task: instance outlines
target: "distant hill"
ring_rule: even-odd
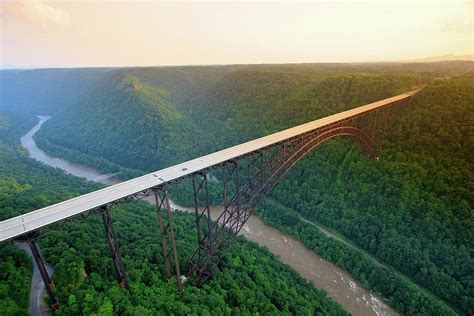
[[[474,61],[474,54],[466,55],[462,55],[446,54],[446,55],[421,58],[404,60],[400,60],[399,62],[415,62],[413,63],[422,62],[431,62],[452,61]]]
[[[97,157],[104,157],[117,164],[130,168],[146,170],[155,170],[161,167],[185,160],[202,152],[216,150],[212,146],[212,141],[206,143],[211,145],[204,148],[201,141],[207,139],[193,118],[189,108],[197,98],[211,87],[228,71],[226,67],[156,67],[152,68],[144,68],[122,69],[111,72],[89,93],[83,96],[78,102],[64,110],[58,111],[38,134],[38,139],[42,138],[50,143]]]
[[[103,70],[78,70],[66,69],[27,71],[15,71],[19,74],[5,76],[7,87],[15,87],[13,91],[9,90],[6,104],[20,104],[38,111],[32,114],[43,114],[45,105],[54,118],[47,122],[37,135],[39,146],[51,151],[54,144],[98,158],[98,156],[125,167],[145,171],[155,170],[244,141],[271,133],[355,106],[400,93],[435,77],[449,77],[474,69],[474,62],[454,61],[437,63],[381,64],[308,64],[152,67],[123,68]],[[68,159],[78,159],[79,155],[75,152],[68,155]],[[62,155],[59,149],[52,153]],[[50,148],[46,148],[46,141],[50,142]]]

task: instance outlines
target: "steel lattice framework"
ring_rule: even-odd
[[[221,166],[224,170],[224,180],[223,209],[216,221],[211,221],[208,201],[207,184],[207,178],[205,174],[198,174],[193,177],[193,183],[199,182],[198,186],[194,185],[195,218],[198,238],[198,246],[189,261],[189,267],[188,276],[192,278],[198,286],[202,284],[212,275],[212,268],[219,264],[225,249],[230,245],[234,236],[238,234],[262,198],[267,195],[285,174],[300,160],[313,149],[325,141],[338,136],[348,136],[354,139],[363,153],[378,160],[379,150],[368,135],[359,128],[348,125],[352,121],[332,125],[306,133],[242,157],[240,159],[227,162]],[[197,198],[202,190],[206,197],[203,207],[199,206],[199,199]],[[234,186],[233,194],[228,198],[228,186]],[[203,233],[203,227],[208,227]]]
[[[160,238],[167,278],[176,278],[179,293],[183,292],[183,280],[173,224],[172,210],[170,205],[168,189],[175,183],[188,179],[192,180],[194,209],[197,239],[197,247],[188,262],[187,276],[199,287],[212,276],[213,270],[218,268],[226,248],[231,244],[259,203],[292,168],[299,161],[312,150],[323,142],[338,136],[347,136],[353,139],[365,155],[378,160],[385,133],[391,106],[409,99],[421,89],[413,91],[336,114],[201,157],[128,181],[0,222],[0,241],[12,239],[20,239],[28,241],[49,295],[52,307],[55,308],[59,305],[54,296],[54,285],[49,276],[35,242],[39,229],[61,220],[66,220],[72,216],[99,213],[104,225],[105,237],[110,249],[116,278],[123,288],[130,289],[116,234],[112,224],[111,209],[115,205],[152,196],[155,204],[160,231]],[[209,176],[211,172],[218,174],[222,187],[222,212],[212,221],[209,194]]]

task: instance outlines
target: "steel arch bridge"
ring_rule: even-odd
[[[116,278],[123,287],[129,289],[125,268],[112,222],[110,207],[115,204],[153,196],[158,218],[165,267],[168,278],[175,277],[180,292],[183,292],[183,279],[180,269],[168,191],[171,186],[185,179],[191,179],[193,187],[193,195],[197,240],[196,250],[189,260],[186,276],[199,286],[208,280],[221,260],[225,250],[246,222],[258,204],[293,166],[312,150],[323,142],[338,136],[347,136],[353,139],[365,155],[378,160],[380,151],[376,144],[375,138],[383,140],[391,106],[408,100],[421,89],[409,92],[342,112],[232,147],[90,193],[0,222],[0,241],[23,239],[29,243],[49,295],[52,307],[58,307],[52,290],[54,285],[48,274],[35,241],[38,237],[40,229],[54,223],[80,214],[95,212],[103,218],[105,237],[110,249]],[[211,219],[208,181],[210,172],[218,172],[222,185],[222,211],[216,220]]]
[[[189,262],[188,275],[195,280],[198,285],[202,284],[211,276],[213,266],[219,263],[223,254],[223,250],[228,247],[234,236],[238,234],[262,198],[267,195],[285,174],[310,151],[325,141],[338,136],[348,136],[354,139],[363,153],[378,160],[379,150],[369,136],[361,129],[343,122],[310,131],[291,138],[283,142],[248,154],[237,160],[230,160],[222,165],[224,175],[223,180],[224,189],[222,214],[214,221],[210,220],[209,205],[206,198],[208,178],[204,172],[193,176],[194,203],[196,208],[196,223],[198,235],[198,245]],[[228,191],[233,191],[229,199]],[[199,201],[203,202],[200,208]],[[206,228],[203,232],[202,227]]]

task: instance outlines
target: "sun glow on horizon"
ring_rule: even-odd
[[[345,62],[398,60],[449,54],[465,55],[473,53],[473,2],[469,1],[352,1],[284,3],[258,2],[146,2],[78,1],[9,0],[2,2],[0,38],[1,42],[0,65],[44,67],[180,65],[198,64]]]

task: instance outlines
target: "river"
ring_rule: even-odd
[[[318,288],[325,290],[329,296],[340,304],[348,311],[354,315],[399,315],[396,311],[384,303],[382,299],[362,287],[348,272],[325,260],[307,248],[299,241],[265,224],[257,217],[252,215],[244,226],[240,234],[262,246],[266,246],[271,252],[279,257],[281,261],[290,266]],[[105,175],[95,169],[70,162],[60,158],[50,156],[38,148],[33,140],[33,136],[50,117],[38,116],[40,122],[21,138],[21,145],[27,149],[30,157],[48,165],[59,168],[70,174],[108,185],[115,184],[121,181],[109,174]],[[211,209],[213,219],[216,218],[221,210],[218,206]],[[173,208],[188,211],[193,210],[171,203]]]

